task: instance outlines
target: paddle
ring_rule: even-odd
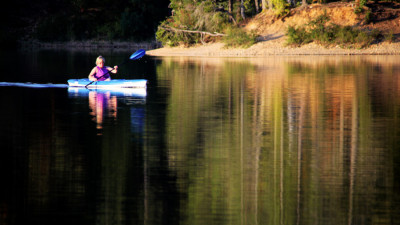
[[[118,67],[124,64],[130,60],[135,60],[139,59],[144,56],[146,52],[144,51],[146,50],[140,49],[139,50],[132,54],[129,58],[130,59],[128,59],[121,63]],[[113,69],[108,71],[108,72],[104,74],[100,77],[98,79],[106,75],[115,69],[113,67]],[[85,88],[94,82],[96,81],[92,81],[86,85],[85,84]]]

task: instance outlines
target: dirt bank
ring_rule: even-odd
[[[174,48],[167,47],[146,51],[147,55],[156,56],[200,56],[231,57],[258,57],[274,55],[400,55],[400,43],[385,43],[375,44],[366,49],[344,49],[338,46],[330,48],[326,48],[322,46],[312,43],[298,48],[286,47],[279,38],[279,40],[272,40],[260,42],[247,49],[226,49],[222,43],[217,43],[187,48],[181,47],[172,47]]]
[[[354,14],[354,3],[335,2],[327,4],[313,4],[306,7],[302,7],[291,10],[289,14],[283,18],[277,18],[270,12],[264,12],[260,14],[243,24],[244,29],[255,31],[259,36],[259,42],[247,49],[226,49],[222,43],[214,43],[186,48],[184,47],[166,47],[153,50],[147,51],[147,55],[158,56],[206,56],[229,57],[258,57],[274,55],[400,55],[400,44],[399,40],[400,32],[400,4],[396,3],[391,3],[367,4],[364,10],[371,12],[371,21],[367,23],[365,19],[365,13]],[[300,26],[324,13],[331,17],[331,22],[339,25],[356,27],[360,29],[378,29],[384,34],[391,32],[396,39],[392,42],[382,41],[364,49],[347,49],[337,46],[326,47],[313,43],[305,45],[301,47],[289,47],[285,45],[286,40],[285,33],[288,26]]]

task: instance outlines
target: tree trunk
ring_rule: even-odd
[[[263,11],[267,9],[267,0],[262,0],[261,4],[262,2],[262,9]]]
[[[259,0],[255,0],[255,3],[256,13],[259,13],[260,9],[259,11]]]
[[[244,0],[239,1],[241,2],[240,5],[240,13],[243,20],[245,20],[245,15],[244,10],[245,12],[244,4]]]
[[[233,10],[233,5],[232,0],[229,0],[228,3],[228,10],[229,14],[233,15],[232,14]]]

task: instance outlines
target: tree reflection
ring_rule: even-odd
[[[178,174],[178,183],[187,188],[188,221],[199,215],[203,215],[202,223],[219,219],[254,224],[297,224],[314,222],[328,224],[361,223],[364,219],[390,221],[391,214],[376,213],[376,206],[386,208],[387,202],[375,199],[378,195],[392,196],[391,181],[386,178],[386,172],[391,171],[392,164],[385,164],[396,147],[391,145],[394,133],[386,132],[397,130],[398,122],[398,83],[400,71],[393,69],[397,62],[393,57],[383,57],[380,61],[373,57],[311,57],[304,60],[298,57],[273,57],[262,59],[220,59],[166,58],[158,68],[159,80],[169,80],[171,90],[167,112],[167,148],[171,170]],[[373,185],[382,179],[386,182],[381,189]]]

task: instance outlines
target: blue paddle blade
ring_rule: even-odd
[[[140,58],[144,56],[146,52],[145,51],[144,49],[141,49],[137,51],[130,56],[131,61],[132,60],[135,60]]]

